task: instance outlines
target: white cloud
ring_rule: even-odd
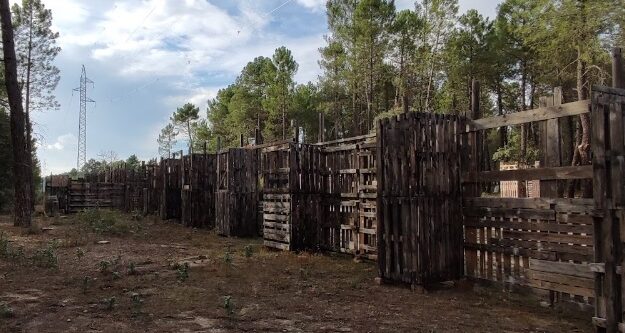
[[[326,0],[297,0],[297,3],[309,9],[311,9],[315,11],[321,10],[325,8]]]
[[[54,143],[45,145],[45,149],[50,150],[55,150],[59,151],[63,150],[69,145],[75,145],[77,141],[77,139],[72,133],[68,133],[57,137],[56,141]]]

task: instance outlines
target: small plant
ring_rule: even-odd
[[[143,304],[143,299],[141,299],[140,294],[136,293],[132,293],[131,296],[130,295],[133,310],[133,314],[136,315],[140,313],[141,311],[141,307]]]
[[[7,239],[4,232],[1,232],[0,235],[0,256],[5,257],[10,253],[10,247],[8,237]]]
[[[185,262],[181,266],[180,264],[176,266],[176,273],[178,281],[183,282],[187,280],[189,276],[189,264]]]
[[[83,294],[86,294],[92,283],[92,281],[91,277],[87,276],[85,276],[82,281],[82,290]]]
[[[133,262],[132,262],[128,264],[128,275],[137,275],[138,273],[138,271],[136,269],[136,264]]]
[[[78,222],[85,228],[98,234],[122,236],[140,231],[141,227],[133,216],[127,216],[117,211],[102,209],[88,209],[78,214],[77,217]]]
[[[113,280],[116,280],[121,279],[121,275],[118,271],[114,271],[113,273],[112,271],[112,276]]]
[[[37,267],[46,268],[58,268],[58,258],[56,253],[56,249],[58,246],[58,242],[51,242],[44,248],[36,250],[32,258],[33,262]]]
[[[103,299],[102,303],[105,305],[105,309],[110,311],[111,310],[113,309],[116,303],[116,298],[115,296],[111,296],[113,297]]]
[[[6,304],[0,304],[0,318],[11,318],[15,316],[14,310],[9,306]]]
[[[85,254],[84,250],[81,248],[77,248],[76,251],[76,255],[79,260],[83,258]]]
[[[228,245],[226,249],[226,251],[223,258],[225,263],[230,265],[231,264],[233,263],[233,253],[230,245]]]
[[[101,260],[99,264],[100,269],[98,270],[103,274],[105,274],[109,272],[109,269],[111,265],[111,262],[105,260]]]
[[[248,258],[252,257],[253,253],[253,249],[251,245],[246,245],[244,248],[244,254],[246,258]]]
[[[234,314],[234,304],[231,296],[225,296],[224,299],[223,307],[225,311],[227,316],[232,317]]]

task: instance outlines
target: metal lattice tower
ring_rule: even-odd
[[[92,84],[92,87],[94,82],[88,78],[87,79],[85,67],[83,64],[82,71],[80,81],[80,87],[73,90],[74,91],[79,91],[80,95],[79,123],[79,127],[77,163],[77,169],[79,170],[86,162],[86,138],[87,128],[86,115],[87,103],[96,103],[91,98],[87,97],[87,84]]]

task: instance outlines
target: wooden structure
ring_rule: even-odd
[[[540,180],[530,180],[526,182],[517,181],[511,180],[513,181],[499,181],[500,191],[500,197],[505,198],[519,198],[523,192],[521,186],[525,186],[525,191],[526,197],[535,198],[540,196]],[[528,168],[524,164],[519,167],[519,163],[500,163],[499,170],[516,170],[520,168]],[[538,168],[541,164],[537,161],[533,167]]]
[[[240,148],[231,148],[216,155],[216,176],[215,215],[215,225],[217,233],[224,236],[236,236],[240,237],[256,235],[258,230],[257,221],[258,195],[257,153],[256,149]]]
[[[486,131],[502,126],[515,126],[537,122],[542,129],[542,141],[549,149],[542,149],[543,160],[554,161],[559,159],[559,140],[553,140],[554,135],[559,138],[558,119],[562,117],[573,116],[589,112],[589,101],[584,101],[545,107],[502,116],[481,119],[477,99],[480,90],[475,85],[473,93],[472,116],[475,120],[469,122],[463,139],[468,145],[467,153],[463,158],[463,211],[465,231],[464,239],[466,275],[473,279],[493,281],[508,287],[528,287],[547,292],[552,301],[559,297],[582,301],[586,301],[593,296],[593,280],[588,278],[589,266],[593,255],[592,199],[562,198],[556,187],[549,184],[575,179],[592,179],[592,166],[565,167],[547,163],[551,167],[497,171],[481,171],[480,166],[482,141]],[[539,180],[541,184],[541,198],[497,198],[481,197],[483,185],[490,182],[513,181],[524,181]]]
[[[593,270],[595,272],[594,289],[596,293],[595,304],[596,315],[592,318],[599,332],[625,332],[625,320],[623,312],[625,281],[623,270],[625,259],[623,252],[625,248],[625,89],[620,89],[593,87],[592,100],[592,144],[594,181],[593,185],[594,207],[594,236],[595,246]],[[621,76],[621,81],[614,85],[625,88],[625,77]]]
[[[383,280],[399,281],[410,284],[426,285],[435,282],[457,279],[463,277],[461,192],[460,179],[460,133],[464,128],[464,121],[457,116],[417,113],[405,113],[395,118],[385,119],[379,123],[377,129],[378,159],[377,163],[378,183],[377,213],[378,223],[378,255],[379,275]]]
[[[162,159],[158,169],[159,173],[158,178],[162,183],[161,190],[161,196],[159,201],[160,205],[159,211],[161,219],[165,220],[172,219],[180,219],[182,214],[181,211],[181,199],[182,181],[181,177],[182,171],[182,159],[170,158],[168,159]]]
[[[182,157],[181,196],[181,219],[183,224],[187,226],[201,228],[214,228],[215,218],[216,166],[216,154],[193,154]]]

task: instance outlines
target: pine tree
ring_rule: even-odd
[[[10,117],[11,140],[13,156],[13,174],[15,201],[14,202],[14,225],[30,228],[32,221],[31,200],[30,196],[32,192],[30,183],[32,172],[32,164],[28,162],[26,146],[24,111],[22,103],[22,98],[19,87],[17,69],[17,60],[15,50],[14,37],[11,14],[8,0],[0,0],[0,18],[2,30],[2,40],[4,59],[4,71],[5,85],[11,112]]]
[[[195,124],[199,118],[199,108],[191,103],[186,103],[181,107],[176,110],[173,114],[171,118],[172,124],[178,129],[179,133],[183,133],[187,135],[188,139],[188,147],[191,152],[193,145],[193,128]]]
[[[173,124],[168,124],[162,129],[157,140],[159,147],[159,154],[164,157],[171,158],[171,153],[173,148],[177,142],[175,137],[179,134]]]
[[[31,209],[34,210],[36,181],[41,176],[37,173],[39,169],[36,154],[35,141],[32,134],[32,127],[31,112],[38,110],[53,110],[58,109],[59,105],[54,94],[55,89],[60,79],[59,69],[54,65],[54,61],[61,49],[55,44],[59,34],[52,31],[52,15],[50,10],[45,8],[40,0],[22,0],[22,6],[16,3],[12,7],[19,82],[22,92],[25,112],[26,132],[26,148],[30,153],[27,157],[27,162],[36,174],[30,175],[31,193]]]

